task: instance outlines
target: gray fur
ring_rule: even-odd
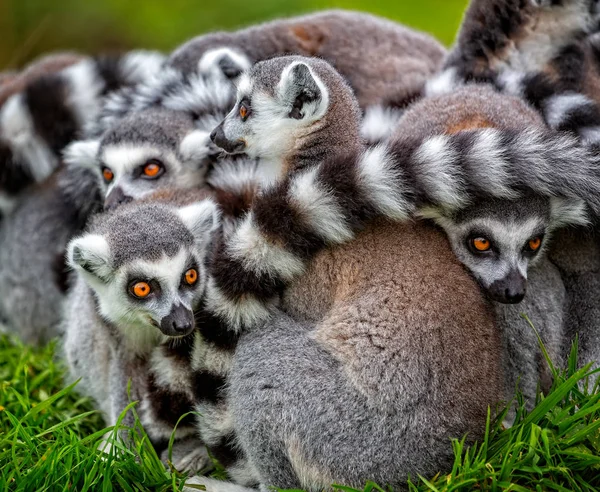
[[[41,344],[60,334],[59,321],[68,283],[67,279],[68,273],[64,258],[68,241],[84,227],[88,216],[100,207],[100,194],[95,177],[88,170],[67,168],[57,172],[48,182],[33,188],[30,196],[22,197],[11,214],[0,222],[0,319],[4,318],[6,326],[28,343]]]
[[[141,198],[159,189],[174,188],[193,188],[205,184],[205,176],[216,152],[209,139],[208,133],[197,129],[191,116],[187,113],[159,107],[154,107],[142,111],[130,113],[120,120],[115,120],[101,138],[74,142],[66,150],[65,154],[68,161],[72,164],[91,168],[95,171],[105,191],[105,206],[111,209],[121,203]],[[155,179],[146,179],[142,172],[144,165],[151,161],[159,163],[163,169]],[[102,177],[103,168],[113,172],[113,179],[107,183]]]
[[[346,78],[356,94],[361,107],[392,102],[405,104],[413,98],[419,96],[426,79],[436,71],[446,51],[437,41],[425,34],[411,30],[397,23],[365,13],[337,10],[332,10],[309,15],[278,20],[231,33],[225,32],[212,33],[191,40],[180,47],[171,55],[167,64],[188,73],[196,72],[202,65],[202,58],[213,50],[226,47],[239,56],[245,56],[251,64],[274,57],[292,54],[318,57],[328,61]],[[373,73],[383,74],[374,78]]]
[[[540,349],[538,339],[528,322],[520,316],[525,313],[537,330],[553,364],[558,367],[564,367],[565,362],[564,351],[568,327],[567,312],[567,298],[565,286],[558,270],[546,257],[529,269],[527,294],[522,302],[516,305],[495,304],[497,318],[496,323],[502,334],[504,347],[503,359],[507,400],[511,400],[517,387],[521,390],[528,409],[532,409],[536,400],[537,391],[540,387],[544,392],[548,391],[552,382],[552,376],[548,365]]]

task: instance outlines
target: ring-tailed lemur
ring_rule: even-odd
[[[60,155],[63,148],[76,137],[86,124],[98,115],[101,99],[105,94],[121,86],[139,83],[160,69],[163,59],[162,55],[151,52],[131,52],[117,57],[86,58],[61,70],[49,73],[43,72],[27,81],[23,89],[7,98],[0,109],[0,205],[4,214],[10,209],[16,196],[29,185],[46,179],[60,163]]]
[[[129,401],[128,382],[131,378],[131,400],[140,400],[139,414],[147,432],[157,447],[166,445],[179,418],[194,409],[194,393],[189,366],[195,327],[193,310],[203,295],[206,281],[205,258],[212,235],[218,225],[218,209],[213,201],[206,199],[194,204],[179,208],[158,203],[147,203],[124,205],[111,212],[95,216],[84,235],[72,240],[68,249],[68,263],[78,274],[65,306],[64,327],[64,351],[72,379],[82,378],[79,389],[94,398],[110,424],[114,425]],[[177,427],[177,438],[185,443],[186,450],[196,433],[194,417],[189,415]],[[208,460],[200,441],[196,438],[196,448],[185,459],[186,465],[196,471],[206,466]]]
[[[219,32],[197,37],[184,44],[170,55],[167,64],[188,73],[215,74],[236,78],[256,62],[283,55],[297,55],[318,57],[329,61],[346,78],[353,89],[361,107],[390,103],[404,105],[419,97],[426,80],[440,67],[446,52],[440,43],[427,34],[414,31],[392,21],[364,13],[339,10],[330,10],[309,15],[274,21],[233,32]]]
[[[270,303],[284,287],[304,273],[307,260],[325,246],[351,241],[356,230],[368,220],[377,217],[403,221],[420,206],[431,201],[450,209],[459,209],[469,204],[472,197],[479,194],[514,199],[522,187],[549,195],[565,193],[575,196],[583,181],[573,188],[573,181],[562,190],[552,184],[552,179],[561,175],[560,160],[554,161],[558,149],[564,149],[561,159],[581,159],[588,163],[589,177],[598,184],[595,157],[577,145],[574,139],[537,130],[479,129],[448,136],[425,132],[418,138],[403,138],[399,135],[387,145],[364,150],[358,136],[358,110],[350,90],[332,68],[323,61],[289,57],[258,63],[239,83],[238,104],[212,135],[216,143],[233,152],[242,151],[270,162],[273,177],[285,175],[283,181],[265,189],[255,200],[251,213],[223,246],[218,248],[211,268],[213,277],[209,282],[206,310],[211,313],[213,326],[223,323],[237,334],[244,328],[261,325],[272,313]],[[236,457],[235,430],[228,424],[227,402],[220,399],[210,412],[210,402],[205,402],[200,413],[223,419],[213,429],[223,448]],[[261,466],[258,459],[252,459],[244,465],[232,461],[234,472],[229,474],[239,483],[252,483],[252,469]],[[492,173],[481,171],[479,163],[494,156]],[[226,375],[220,374],[222,387]],[[226,340],[236,339],[232,332]]]
[[[573,132],[598,148],[600,121],[600,109],[597,103],[600,99],[598,72],[598,50],[600,35],[595,33],[583,38],[571,29],[572,25],[586,25],[590,18],[587,12],[591,9],[597,14],[597,2],[581,1],[564,1],[565,6],[579,6],[579,15],[574,9],[575,17],[559,18],[552,27],[561,33],[562,46],[546,58],[535,61],[534,53],[548,52],[548,42],[534,37],[519,46],[521,60],[530,60],[521,67],[522,73],[515,73],[511,70],[500,70],[497,83],[503,90],[519,94],[540,110],[549,126]],[[597,299],[600,294],[600,267],[597,260],[600,249],[597,219],[591,230],[586,228],[566,229],[558,232],[548,252],[548,257],[559,269],[567,294],[567,305],[564,325],[569,335],[563,347],[568,351],[573,336],[578,333],[580,340],[580,361],[584,363],[600,361],[600,341],[597,328],[600,312],[597,307]],[[475,73],[477,64],[467,56],[460,55],[460,51],[469,53],[469,46],[476,46],[479,41],[477,36],[466,31],[454,50],[459,56],[450,58],[451,64],[462,58],[465,73]],[[478,61],[483,69],[490,61],[483,58]],[[464,21],[473,24],[477,21],[468,14]],[[572,173],[579,171],[578,163],[574,163]],[[489,29],[485,23],[480,28]],[[563,8],[559,5],[548,9]],[[486,2],[480,1],[482,9]],[[490,24],[496,22],[488,18]]]

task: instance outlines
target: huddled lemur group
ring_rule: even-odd
[[[488,409],[510,401],[519,386],[531,408],[538,390],[547,391],[552,380],[536,336],[520,313],[529,315],[555,363],[562,364],[576,334],[580,337],[581,363],[600,360],[600,81],[600,6],[596,0],[471,0],[455,45],[449,53],[430,36],[364,13],[329,11],[267,23],[235,32],[216,32],[192,39],[167,56],[145,51],[95,59],[75,54],[51,55],[0,79],[0,324],[32,343],[60,336],[70,375],[114,424],[131,399],[138,401],[138,413],[157,451],[164,454],[174,429],[173,467],[193,473],[189,483],[205,485],[209,491],[235,492],[270,487],[321,490],[335,483],[361,488],[368,479],[404,489],[408,477],[429,476],[448,468],[452,461],[451,437],[479,438],[484,431]],[[230,483],[193,475],[210,468],[211,456],[225,466]]]

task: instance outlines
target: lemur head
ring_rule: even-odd
[[[97,216],[92,221],[86,234],[71,241],[68,247],[67,263],[79,273],[95,294],[100,315],[114,326],[135,349],[144,350],[167,337],[181,337],[190,334],[194,328],[193,310],[203,294],[206,282],[205,259],[208,244],[219,222],[217,205],[209,199],[179,209],[158,203],[136,203],[122,206],[111,212]]]
[[[315,161],[319,161],[337,152],[351,152],[360,140],[360,112],[352,91],[341,76],[324,60],[294,56],[286,56],[259,62],[241,76],[238,84],[236,105],[211,135],[213,142],[230,154],[245,153],[252,157],[277,161],[291,171]]]
[[[90,140],[75,142],[66,149],[65,157],[68,162],[94,168],[98,173],[105,190],[105,209],[110,210],[117,206],[145,196],[159,188],[168,187],[193,187],[202,184],[209,165],[212,146],[208,133],[195,128],[192,117],[185,113],[162,108],[153,108],[130,114],[119,121],[98,140]]]
[[[512,304],[522,302],[526,292],[528,267],[533,264],[541,257],[553,231],[562,226],[569,225],[584,225],[588,223],[585,205],[582,201],[553,198],[528,197],[515,201],[492,199],[480,200],[463,210],[452,213],[445,213],[438,210],[425,210],[422,215],[432,219],[445,230],[453,250],[457,257],[473,275],[492,300],[502,303]]]

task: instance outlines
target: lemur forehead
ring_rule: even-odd
[[[550,215],[550,200],[546,198],[533,196],[529,196],[514,201],[508,200],[489,198],[478,200],[468,207],[456,213],[454,220],[459,223],[463,223],[482,218],[493,220],[500,222],[524,222],[534,218],[541,222],[549,221]]]
[[[134,275],[143,275],[151,279],[158,279],[168,283],[174,286],[178,286],[181,281],[182,274],[195,265],[191,256],[188,248],[182,246],[176,254],[171,256],[164,254],[159,258],[152,260],[137,258],[127,264],[128,270]]]
[[[173,208],[164,205],[151,203],[138,204],[134,203],[122,206],[112,212],[102,214],[95,219],[90,227],[91,232],[103,235],[109,244],[114,266],[118,267],[137,259],[152,261],[156,261],[164,256],[173,257],[179,253],[182,247],[191,249],[194,243],[194,239],[191,232],[183,223]]]
[[[116,125],[105,133],[102,139],[101,146],[116,145],[124,142],[137,143],[150,143],[156,146],[166,147],[175,150],[185,135],[194,129],[194,123],[191,116],[183,112],[162,108],[155,108],[132,113],[124,118]]]

